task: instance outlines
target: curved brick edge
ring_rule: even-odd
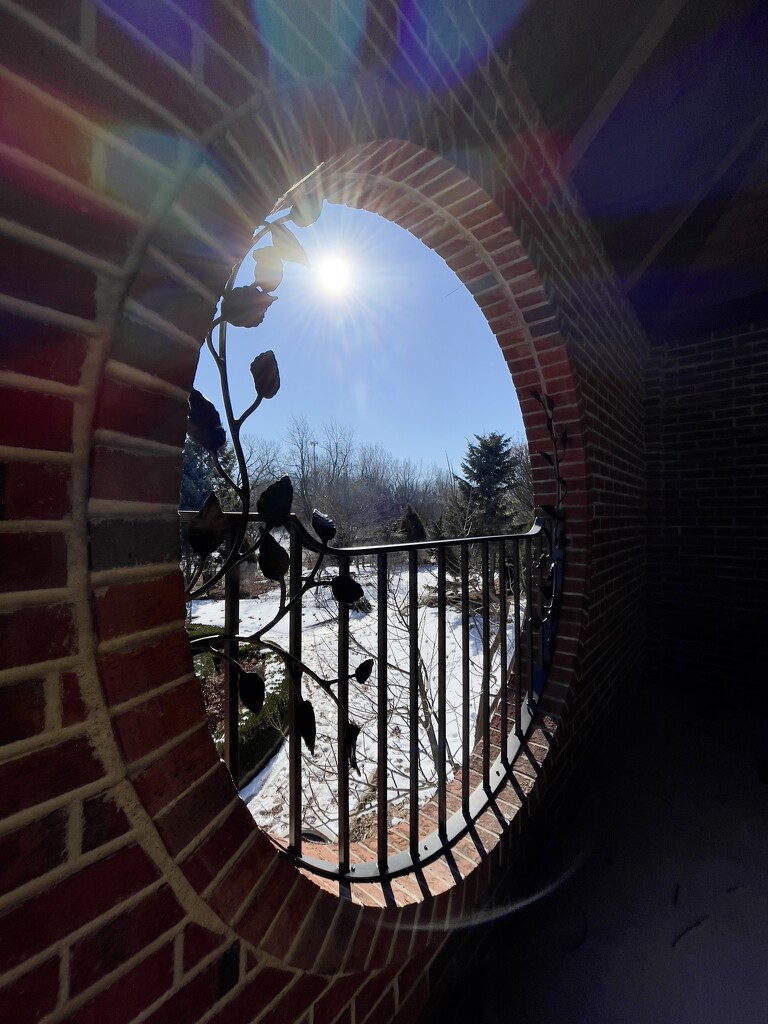
[[[562,339],[558,337],[551,305],[545,302],[539,277],[497,205],[481,189],[445,161],[413,145],[392,140],[355,148],[330,161],[303,183],[303,188],[318,188],[328,200],[375,211],[407,228],[439,252],[473,294],[496,334],[508,360],[514,360],[519,370],[514,379],[527,413],[526,424],[530,433],[543,432],[540,406],[528,395],[531,385],[557,396],[558,410],[575,441],[569,456],[574,478],[568,480],[578,492],[579,471],[583,466],[573,396]],[[512,780],[465,837],[447,855],[416,874],[387,883],[352,886],[352,899],[368,907],[385,909],[379,926],[386,937],[399,926],[402,937],[381,955],[390,956],[415,931],[406,917],[392,918],[391,908],[406,908],[413,904],[421,940],[428,945],[462,922],[488,887],[482,865],[501,859],[519,833],[521,808],[529,815],[540,793],[543,765],[556,729],[556,719],[542,712],[541,722],[524,746],[514,768]],[[338,947],[349,926],[343,915],[334,916],[333,903],[316,898],[310,921],[318,920],[329,935],[324,954],[311,942],[300,942],[289,952],[303,963],[305,956],[316,954],[315,969],[324,961],[338,964]],[[578,648],[577,630],[564,609],[561,654],[553,666],[554,681],[541,708],[557,709],[565,696],[572,666],[569,652]],[[266,947],[270,939],[259,919],[260,889],[240,918],[254,940]],[[539,502],[551,501],[551,479],[546,471],[537,475]],[[334,847],[307,848],[307,855],[334,860]],[[336,883],[307,874],[314,884],[335,897]],[[376,852],[358,843],[352,853],[369,860]],[[586,537],[573,537],[573,550],[584,549]],[[517,308],[517,296],[523,295],[528,317]],[[426,821],[434,810],[429,804],[420,813]],[[283,945],[272,951],[283,957],[290,955]],[[570,417],[562,416],[563,406],[571,405]],[[548,338],[547,345],[536,343],[536,335]],[[314,930],[310,922],[303,934],[308,937]],[[368,952],[366,964],[377,963]],[[336,928],[342,929],[338,941],[333,933]],[[571,591],[580,586],[571,579]],[[552,358],[559,348],[561,359]]]

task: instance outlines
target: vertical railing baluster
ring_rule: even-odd
[[[377,556],[378,621],[377,722],[378,755],[377,760],[377,808],[378,862],[380,870],[385,873],[387,869],[388,853],[388,765],[387,761],[388,705],[387,695],[388,673],[388,560],[386,551],[380,551]]]
[[[462,632],[462,810],[465,816],[469,815],[469,789],[470,729],[470,654],[469,631],[469,544],[463,543],[461,547],[461,590]]]
[[[537,582],[537,613],[542,624],[537,631],[536,642],[537,646],[536,671],[534,679],[534,691],[536,691],[536,684],[542,676],[544,663],[544,640],[543,619],[545,614],[543,589],[544,585],[543,548],[543,536],[540,532],[535,539],[535,559]]]
[[[339,870],[342,875],[347,873],[350,865],[349,790],[349,767],[345,750],[344,724],[348,718],[349,662],[349,605],[339,602],[338,607],[339,622],[338,637],[338,694],[339,706],[337,722],[337,740],[339,829],[338,842]],[[349,555],[343,554],[339,556],[339,573],[343,576],[349,574],[350,562]]]
[[[514,543],[513,585],[514,601],[514,640],[515,644],[514,655],[515,697],[515,733],[518,738],[522,737],[521,713],[522,709],[522,661],[521,642],[522,638],[521,621],[521,551],[519,538],[515,538]]]
[[[301,779],[302,759],[301,740],[297,726],[297,710],[302,688],[300,671],[288,665],[289,691],[289,845],[294,854],[300,855],[302,847],[302,784]],[[294,523],[289,521],[290,566],[289,575],[289,601],[300,593],[302,582],[302,544]],[[289,655],[299,662],[302,654],[302,603],[298,600],[289,613]]]
[[[411,855],[415,859],[418,855],[419,831],[419,769],[420,765],[419,748],[419,676],[420,672],[418,638],[418,554],[416,550],[409,550],[408,555],[409,581],[409,599],[408,608],[410,705],[409,710],[410,774],[409,829]]]
[[[437,605],[438,627],[438,758],[437,771],[438,833],[445,842],[447,813],[446,800],[446,769],[447,747],[446,724],[446,561],[445,548],[441,547],[437,549]]]
[[[546,557],[546,579],[548,583],[548,593],[549,609],[547,615],[547,620],[542,629],[543,661],[543,670],[545,674],[549,671],[552,653],[552,639],[555,626],[556,613],[554,605],[557,589],[557,571],[555,567],[553,546],[554,542],[553,532],[548,532],[543,539],[543,545]],[[550,520],[549,525],[550,531],[554,531],[556,524],[555,520]]]
[[[509,725],[508,720],[508,669],[507,616],[508,612],[507,595],[507,581],[506,548],[504,540],[499,540],[498,545],[499,585],[499,619],[500,641],[499,648],[500,666],[499,685],[501,714],[500,753],[503,761],[506,765],[507,757],[507,742]]]
[[[239,713],[238,678],[238,669],[232,662],[224,659],[224,714],[225,762],[235,784],[236,788],[240,789]],[[224,635],[236,636],[239,632],[240,563],[236,563],[227,572],[224,583],[225,607]],[[234,661],[238,660],[239,648],[238,640],[227,640],[223,646],[223,653]],[[225,558],[229,555],[236,536],[236,531],[230,523]]]
[[[533,572],[532,541],[528,536],[525,540],[525,569],[527,637],[526,650],[527,702],[530,709],[532,703],[533,695],[534,663],[534,639],[533,618],[535,611],[533,597]]]
[[[482,763],[483,785],[488,789],[490,774],[490,603],[489,593],[490,589],[489,542],[485,539],[481,544],[481,603],[482,625],[482,675],[480,712],[482,724],[482,742],[483,748]]]

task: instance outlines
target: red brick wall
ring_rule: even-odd
[[[765,328],[751,327],[738,332],[699,339],[673,339],[655,354],[650,367],[648,396],[650,461],[650,548],[649,633],[654,671],[669,686],[684,687],[729,701],[767,704],[762,643],[768,556],[765,522],[768,511],[768,333]]]
[[[481,901],[543,794],[562,791],[579,747],[595,736],[618,693],[636,677],[642,652],[643,346],[572,198],[563,190],[544,128],[502,52],[490,54],[463,84],[453,83],[452,59],[464,46],[447,2],[438,35],[382,3],[367,9],[358,60],[319,50],[322,26],[302,22],[304,55],[326,65],[322,83],[288,82],[279,48],[270,54],[244,3],[155,4],[67,2],[5,5],[0,16],[0,149],[2,262],[0,266],[0,799],[0,1018],[18,1021],[297,1022],[413,1020],[428,993],[427,968],[445,928]],[[545,424],[529,388],[550,392],[570,436],[567,512],[571,539],[561,638],[547,705],[561,723],[543,769],[534,759],[514,826],[464,882],[433,898],[391,910],[342,902],[280,860],[242,806],[205,730],[203,708],[183,632],[184,605],[177,561],[176,509],[186,402],[202,337],[230,266],[244,249],[254,220],[324,159],[330,195],[350,177],[367,188],[358,200],[399,221],[445,256],[485,310],[514,376],[532,448],[546,446]],[[550,497],[542,462],[536,469],[540,500]],[[470,18],[474,46],[484,29]]]

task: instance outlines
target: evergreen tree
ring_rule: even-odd
[[[182,458],[182,473],[179,506],[182,510],[199,510],[211,491],[218,490],[220,480],[213,466],[210,454],[202,447],[186,437]]]
[[[409,504],[403,509],[399,525],[399,530],[405,534],[407,540],[416,542],[426,540],[427,534],[421,519],[417,511]]]
[[[188,437],[186,437],[182,457],[182,471],[179,501],[179,509],[185,511],[199,511],[210,493],[217,489],[217,475],[208,452]],[[188,523],[183,521],[180,525],[180,542],[182,567],[186,578],[191,573],[194,557],[188,543]]]
[[[216,493],[222,508],[226,511],[236,509],[238,505],[234,491],[217,472],[211,453],[187,437],[182,454],[182,474],[178,509],[188,511],[199,511],[212,491]],[[188,523],[182,523],[180,529],[181,560],[185,575],[189,575],[194,561],[194,557],[188,543]],[[220,462],[225,471],[233,478],[237,478],[237,460],[232,446],[228,443],[219,453]]]
[[[521,469],[521,453],[509,437],[493,432],[486,435],[475,435],[476,442],[468,445],[467,454],[461,465],[464,474],[463,478],[457,477],[459,498],[465,505],[472,522],[472,532],[478,535],[504,533],[513,525],[515,506],[513,495]]]

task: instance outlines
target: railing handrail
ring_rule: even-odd
[[[431,549],[466,544],[466,545],[531,538],[539,534],[542,530],[546,521],[546,516],[537,516],[529,530],[499,534],[460,536],[450,538],[428,539],[416,541],[403,541],[348,547],[325,546],[324,550],[330,555],[355,558],[367,555],[376,555],[380,553]],[[317,553],[323,550],[323,544],[309,532],[298,515],[291,512],[285,530],[292,526],[299,533],[303,546]],[[191,520],[200,514],[197,510],[180,510],[178,514],[181,520]],[[225,517],[239,520],[243,518],[242,513],[233,511],[224,511]],[[263,521],[257,512],[250,512],[246,517],[249,522]]]

